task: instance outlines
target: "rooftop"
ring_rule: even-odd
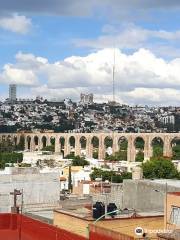
[[[164,220],[163,216],[159,213],[155,212],[150,214],[144,212],[140,213],[140,211],[137,215],[137,217],[133,217],[133,214],[124,214],[118,215],[114,218],[108,217],[107,218],[97,222],[95,225],[104,229],[105,229],[106,232],[107,230],[112,231],[119,233],[128,235],[132,237],[137,237],[135,234],[135,228],[138,227],[142,227],[143,229],[152,230],[163,229],[164,225]],[[90,213],[90,211],[81,209],[75,209],[73,210],[55,210],[54,219],[54,224],[65,230],[69,230],[74,233],[77,234],[84,236],[87,236],[87,228],[89,224],[94,224],[95,222]],[[157,235],[152,233],[152,234],[148,236],[154,236]],[[69,222],[73,222],[72,226],[71,224],[70,226]]]
[[[180,180],[166,179],[155,179],[151,181],[153,182],[161,184],[166,184],[166,182],[168,186],[179,187],[180,189]]]

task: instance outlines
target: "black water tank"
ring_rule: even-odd
[[[105,207],[103,203],[101,202],[96,202],[93,206],[93,218],[96,219],[100,218],[101,216],[105,214]]]
[[[107,207],[107,211],[108,213],[113,211],[117,210],[117,207],[115,203],[109,203]],[[115,213],[108,214],[113,217],[113,216],[117,215],[117,212],[113,212]]]

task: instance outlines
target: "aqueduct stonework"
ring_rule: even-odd
[[[34,132],[32,133],[24,133],[4,134],[0,134],[0,141],[11,139],[16,144],[20,143],[19,142],[22,135],[25,140],[25,150],[34,151],[40,150],[44,147],[50,145],[51,145],[52,138],[55,145],[55,153],[57,154],[63,152],[64,156],[74,151],[75,155],[80,155],[82,150],[81,139],[85,139],[85,143],[84,148],[86,156],[91,158],[93,153],[93,148],[92,139],[98,139],[98,147],[97,145],[99,159],[104,159],[106,152],[107,148],[105,144],[105,139],[108,138],[112,140],[112,153],[117,152],[119,148],[119,141],[123,138],[127,140],[127,161],[135,161],[136,151],[135,142],[138,137],[144,140],[144,159],[147,160],[152,156],[153,152],[152,143],[154,139],[159,138],[163,143],[163,155],[167,157],[172,157],[172,141],[175,139],[180,139],[180,133],[118,133],[114,132],[108,133],[54,133],[46,132],[42,133],[38,132]],[[74,145],[70,144],[70,139],[74,138]]]

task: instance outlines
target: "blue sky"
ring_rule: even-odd
[[[135,104],[166,105],[179,105],[180,95],[180,43],[180,13],[180,2],[176,0],[129,0],[125,2],[121,0],[90,1],[76,0],[49,0],[45,2],[41,0],[29,0],[25,2],[18,0],[0,2],[0,51],[1,55],[0,62],[0,94],[2,100],[8,96],[8,83],[14,83],[18,84],[18,97],[35,97],[40,94],[45,98],[64,99],[66,96],[78,101],[80,92],[94,92],[96,101],[106,101],[112,99],[112,72],[114,47],[116,54],[116,100],[122,103]]]

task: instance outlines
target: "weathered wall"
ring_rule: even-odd
[[[59,199],[59,191],[60,193],[59,184],[59,174],[57,173],[45,173],[41,174],[40,173],[36,174],[28,174],[6,175],[0,175],[0,212],[9,212],[10,208],[13,204],[13,196],[9,194],[16,188],[17,189],[23,189],[23,193],[24,207],[25,209],[31,206],[41,204],[47,204],[51,205],[53,204],[57,204],[57,203]],[[19,204],[21,204],[21,197],[18,197],[19,201]]]
[[[180,193],[176,193],[172,194],[168,194],[167,197],[167,210],[166,207],[165,208],[165,213],[164,224],[164,228],[173,229],[179,229],[180,226],[178,225],[172,224],[172,222],[170,221],[172,209],[172,206],[175,206],[180,208]],[[165,206],[166,206],[166,200],[165,202]]]
[[[111,203],[115,203],[118,208],[122,208],[123,193],[122,188],[122,184],[118,184],[114,183],[111,186],[111,188],[110,193],[103,194],[99,193],[97,194],[93,194],[93,202],[95,203],[96,201],[100,201],[108,204]]]
[[[141,211],[163,211],[164,209],[164,200],[166,192],[166,183],[165,185],[166,180],[162,181],[144,180],[124,180],[123,185],[123,208],[132,208]],[[172,180],[167,181],[168,185],[167,187],[167,191],[169,192],[180,191],[180,181]]]
[[[88,226],[92,221],[92,219],[88,221],[88,220],[74,216],[63,213],[63,211],[60,212],[54,211],[54,220],[53,224],[58,227],[82,236],[87,237],[88,235]]]

